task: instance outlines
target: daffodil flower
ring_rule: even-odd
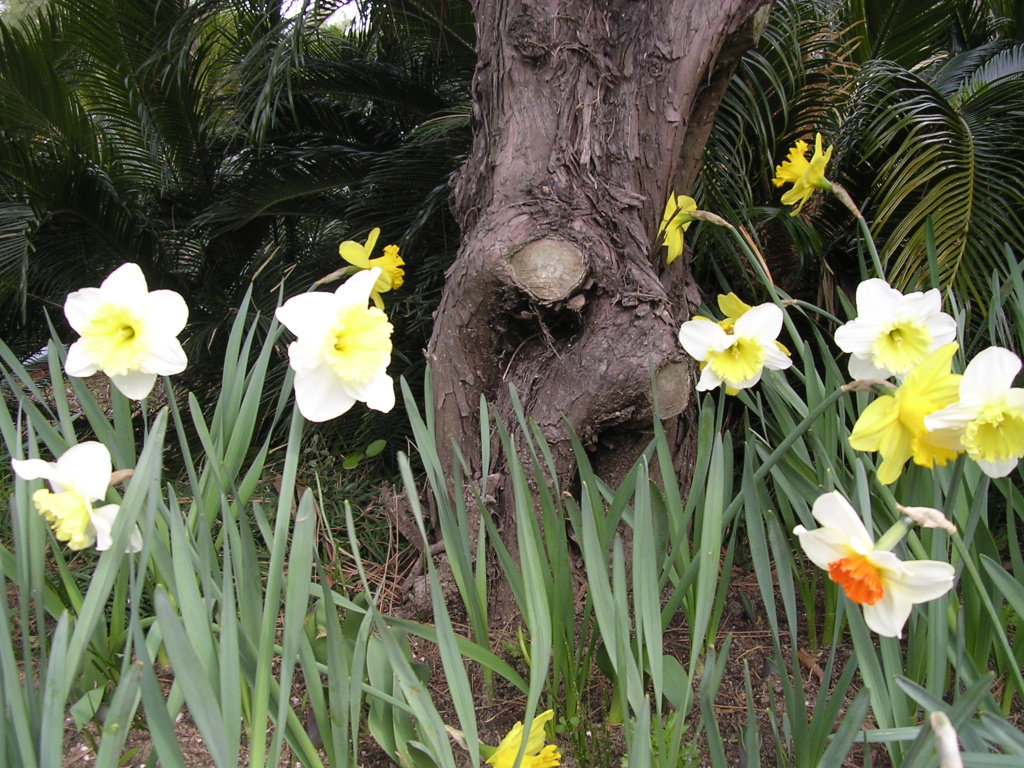
[[[890,550],[902,539],[912,521],[907,517],[896,523],[876,544],[851,504],[838,492],[834,491],[818,497],[812,508],[812,515],[822,527],[811,531],[799,524],[794,530],[807,557],[817,566],[828,571],[830,579],[840,585],[848,598],[862,607],[865,620],[871,630],[882,636],[899,637],[914,605],[939,598],[953,587],[954,569],[947,563],[932,560],[902,561]]]
[[[81,550],[95,543],[97,551],[105,551],[112,544],[111,531],[120,507],[114,503],[94,507],[93,502],[104,500],[113,473],[110,453],[104,444],[91,441],[72,446],[55,462],[47,462],[39,459],[11,460],[15,475],[25,480],[46,479],[52,490],[38,489],[32,496],[34,506],[52,527],[58,540],[67,542],[70,549]],[[126,552],[140,552],[142,545],[141,534],[137,527],[131,532]]]
[[[115,386],[130,399],[139,400],[148,396],[158,376],[180,373],[187,366],[187,358],[177,338],[188,320],[188,307],[180,294],[169,290],[149,291],[145,277],[137,264],[126,263],[110,274],[98,288],[84,288],[68,295],[64,309],[69,324],[81,337],[69,347],[65,367],[68,376],[87,377],[101,371],[108,375]]]
[[[958,347],[956,343],[948,343],[933,351],[917,366],[911,370],[893,394],[880,396],[866,408],[858,419],[849,438],[850,445],[856,450],[872,452],[877,451],[883,458],[877,472],[878,480],[886,485],[898,479],[907,460],[912,458],[917,465],[932,468],[937,464],[943,466],[963,449],[950,447],[946,442],[934,440],[934,434],[925,427],[926,416],[957,401],[961,375],[951,373],[952,358]]]
[[[1024,455],[1024,389],[1011,386],[1021,367],[1021,361],[1012,351],[999,347],[991,347],[979,353],[967,366],[959,383],[959,400],[925,417],[925,428],[935,431],[933,438],[959,449],[965,449],[969,457],[978,463],[982,470],[991,477],[1003,477],[1009,474]]]
[[[332,419],[348,411],[356,401],[363,401],[369,408],[384,412],[390,411],[395,402],[393,381],[386,371],[392,352],[392,326],[381,309],[367,306],[373,288],[380,275],[380,269],[356,272],[333,293],[313,292],[293,297],[276,310],[276,316],[297,338],[288,347],[290,363],[295,372],[294,384],[297,404],[302,415],[310,421],[320,422]]]
[[[776,167],[776,174],[772,182],[778,187],[791,182],[794,186],[781,196],[782,205],[798,204],[790,215],[796,216],[816,189],[831,190],[831,185],[824,175],[827,164],[831,158],[833,147],[829,147],[827,151],[822,152],[822,138],[819,132],[815,139],[815,150],[809,162],[806,157],[809,148],[807,142],[799,140],[790,151],[786,160]]]
[[[674,192],[670,192],[658,231],[658,236],[663,238],[663,246],[667,248],[666,265],[670,264],[684,251],[684,234],[694,219],[690,214],[698,209],[694,198],[683,195],[676,196]]]
[[[745,311],[735,322],[730,334],[720,324],[703,319],[690,320],[682,324],[679,334],[680,343],[689,355],[704,364],[697,387],[698,391],[706,391],[722,385],[737,390],[753,386],[760,380],[763,369],[780,370],[788,368],[793,361],[781,350],[776,342],[783,320],[782,312],[775,304],[763,304]]]
[[[850,354],[849,371],[853,379],[884,379],[893,376],[902,378],[936,348],[954,340],[956,335],[956,321],[941,310],[941,295],[937,289],[903,295],[879,277],[862,281],[856,292],[857,317],[836,330],[835,340],[840,349]]]
[[[561,754],[555,745],[545,745],[545,726],[554,717],[553,710],[548,710],[534,717],[532,721],[523,758],[520,764],[521,768],[555,768],[560,765]],[[484,745],[481,751],[485,753],[492,752],[485,761],[494,768],[513,768],[522,743],[524,729],[522,722],[517,722],[493,751]]]
[[[399,247],[395,245],[386,245],[382,257],[371,258],[375,246],[380,233],[380,228],[374,228],[369,234],[367,241],[363,244],[353,241],[342,242],[339,247],[339,253],[344,260],[358,269],[365,270],[376,268],[381,270],[371,292],[371,297],[378,308],[383,309],[381,294],[401,287],[404,281],[404,261],[399,254]]]
[[[728,332],[732,331],[738,319],[753,307],[740,299],[733,291],[727,294],[720,294],[717,299],[718,306],[724,317],[718,324]]]

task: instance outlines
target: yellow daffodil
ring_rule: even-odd
[[[730,333],[717,323],[704,318],[692,320],[682,324],[679,334],[680,343],[688,354],[703,364],[697,387],[699,391],[709,390],[722,385],[735,390],[751,387],[760,380],[763,369],[780,370],[790,367],[792,361],[775,343],[783,322],[782,312],[775,304],[763,304],[746,311],[736,319]]]
[[[738,319],[754,307],[742,301],[735,293],[731,292],[727,294],[720,294],[717,299],[718,308],[725,317],[718,321],[698,315],[691,319],[698,321],[716,322],[727,334],[732,332]],[[789,349],[776,339],[775,344],[783,355],[790,357]],[[739,390],[727,384],[724,389],[728,395],[737,395]],[[707,361],[700,361],[699,368],[702,372],[707,365]]]
[[[934,431],[933,439],[959,449],[965,449],[972,460],[976,461],[984,472],[991,477],[1003,477],[1009,474],[1024,455],[1024,389],[1011,386],[1021,367],[1021,361],[1012,351],[999,347],[990,347],[977,355],[967,366],[959,384],[959,400],[925,417],[925,427]]]
[[[884,379],[893,376],[901,378],[938,347],[954,340],[956,336],[956,321],[941,310],[941,295],[937,289],[904,295],[881,279],[873,278],[861,282],[856,291],[857,317],[837,329],[834,339],[840,349],[850,354],[849,371],[853,379]]]
[[[866,408],[858,419],[849,438],[850,445],[856,450],[878,452],[883,457],[877,473],[878,480],[886,485],[898,479],[907,460],[912,458],[917,465],[926,467],[943,466],[960,451],[934,438],[934,434],[925,427],[926,416],[957,401],[961,375],[951,373],[952,358],[958,347],[954,342],[938,348],[926,357],[917,367],[913,368],[893,394],[880,396]]]
[[[778,188],[790,182],[794,186],[782,195],[781,202],[785,205],[797,204],[796,208],[791,212],[790,216],[796,216],[816,189],[831,190],[831,185],[824,175],[827,164],[831,158],[833,147],[829,147],[827,151],[822,152],[822,138],[819,132],[815,139],[815,150],[810,160],[805,159],[809,148],[807,142],[800,140],[791,148],[787,159],[777,166],[773,182]]]
[[[687,196],[670,193],[665,208],[658,232],[658,236],[663,238],[663,246],[667,249],[666,264],[671,264],[684,250],[684,234],[694,219],[690,214],[698,209],[695,200]]]
[[[290,363],[295,372],[294,386],[297,406],[306,419],[316,422],[332,419],[348,411],[356,401],[364,402],[369,408],[384,412],[390,411],[395,402],[393,381],[386,371],[391,359],[393,328],[381,308],[367,306],[374,286],[380,277],[380,270],[374,268],[354,274],[333,293],[313,292],[293,297],[276,310],[276,316],[297,338],[288,347]]]
[[[395,245],[386,245],[382,257],[371,258],[375,246],[380,233],[380,228],[375,228],[370,232],[365,245],[354,241],[343,241],[339,247],[339,253],[344,260],[361,270],[377,268],[380,272],[371,292],[371,297],[378,308],[383,309],[381,294],[401,287],[404,281],[404,261],[399,254],[399,247]]]
[[[532,721],[523,758],[520,764],[521,768],[555,768],[560,765],[561,754],[555,745],[545,745],[545,725],[554,718],[553,710],[548,710],[534,717]],[[485,761],[494,768],[513,768],[522,743],[524,730],[522,722],[517,722]]]
[[[753,307],[744,302],[734,293],[730,293],[718,296],[717,301],[718,306],[724,317],[719,323],[722,328],[728,332],[732,331],[737,320]]]
[[[955,570],[947,563],[932,560],[902,561],[891,551],[906,533],[911,522],[909,518],[896,523],[876,544],[851,504],[838,492],[834,491],[818,497],[812,508],[812,516],[822,526],[812,531],[799,524],[794,530],[807,557],[817,566],[828,571],[831,580],[840,585],[848,598],[862,607],[865,620],[871,630],[882,636],[899,637],[914,605],[940,597],[952,588]]]
[[[25,480],[46,479],[52,490],[40,489],[33,494],[33,502],[37,510],[52,527],[58,540],[65,541],[71,550],[81,550],[95,543],[97,551],[107,550],[112,543],[111,532],[120,507],[115,504],[93,506],[93,502],[104,500],[112,475],[111,455],[102,443],[90,441],[71,446],[55,463],[38,459],[12,460],[12,466],[16,475]],[[126,552],[139,552],[142,545],[141,534],[136,526],[130,536]]]
[[[148,291],[146,280],[138,265],[127,262],[105,279],[99,288],[84,288],[68,295],[64,308],[69,324],[81,336],[68,350],[65,369],[69,376],[86,377],[102,370],[125,396],[137,400],[148,397],[158,375],[178,374],[187,366],[187,358],[176,337],[183,330],[188,318],[188,306],[178,293],[168,290]]]

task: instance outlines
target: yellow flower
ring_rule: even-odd
[[[730,293],[718,296],[717,302],[719,309],[724,316],[718,323],[727,333],[731,333],[740,317],[754,307],[744,302],[734,292]],[[790,350],[777,339],[776,344],[781,352],[787,356],[791,356]]]
[[[368,271],[358,271],[333,293],[312,292],[293,297],[276,310],[276,318],[298,337],[288,347],[290,365],[295,372],[294,386],[297,406],[306,419],[317,422],[330,420],[348,411],[356,401],[362,401],[371,409],[387,413],[395,405],[394,383],[386,371],[391,359],[393,328],[382,309],[367,306],[372,289],[379,277],[379,270],[375,268]]]
[[[68,350],[65,369],[69,376],[88,377],[102,370],[125,396],[139,400],[149,395],[158,375],[178,374],[186,368],[187,360],[181,345],[176,338],[187,322],[188,308],[183,298],[175,292],[167,290],[149,291],[142,270],[135,263],[126,263],[109,275],[98,288],[85,288],[68,294],[64,308],[69,323],[81,336]]]
[[[363,270],[378,268],[380,273],[371,292],[371,297],[377,307],[383,309],[381,294],[401,287],[404,281],[404,261],[399,254],[399,247],[395,245],[385,245],[383,257],[370,258],[380,233],[380,228],[375,228],[370,232],[365,245],[354,241],[343,241],[339,247],[339,255],[351,265]]]
[[[871,278],[859,284],[856,291],[857,317],[841,326],[835,333],[836,344],[842,351],[850,353],[849,370],[854,379],[885,379],[893,376],[902,377],[939,346],[953,341],[956,337],[956,322],[951,316],[941,311],[941,295],[938,289],[904,295],[880,278]]]
[[[111,455],[105,445],[94,441],[87,441],[71,447],[53,463],[38,459],[12,460],[12,466],[16,475],[25,480],[46,479],[52,490],[42,489],[35,491],[32,497],[35,508],[50,524],[58,540],[67,542],[70,549],[81,550],[95,543],[97,551],[107,550],[112,544],[111,532],[120,507],[114,503],[94,507],[93,502],[104,500],[112,475]],[[126,552],[139,552],[142,546],[141,534],[136,526],[130,535]]]
[[[850,445],[856,450],[878,452],[882,458],[877,475],[880,482],[888,484],[898,479],[907,460],[912,458],[917,465],[926,467],[943,466],[960,452],[937,437],[925,427],[925,417],[957,401],[961,375],[951,373],[952,358],[958,347],[954,342],[940,347],[928,355],[919,365],[911,370],[894,394],[880,396],[866,408],[858,419],[849,438]]]
[[[520,764],[521,768],[555,768],[560,765],[561,754],[555,745],[545,745],[545,726],[554,716],[553,710],[548,710],[533,718],[523,758]],[[521,721],[516,723],[495,749],[486,762],[495,768],[513,768],[522,743],[524,729]]]
[[[989,477],[1005,477],[1016,467],[1020,458],[1024,458],[1024,389],[1012,387],[1013,382],[1021,367],[1021,360],[1012,351],[999,347],[989,347],[978,354],[967,366],[959,384],[959,400],[925,417],[925,427],[935,431],[934,439],[967,451],[968,455]]]
[[[663,246],[667,248],[666,264],[671,264],[683,251],[683,237],[690,224],[694,220],[690,213],[697,210],[696,202],[692,197],[670,193],[665,208],[662,220],[658,232],[658,236],[663,236]]]
[[[717,302],[719,309],[725,317],[718,323],[727,333],[732,331],[737,320],[753,307],[745,303],[734,293],[731,292],[730,293],[718,296]]]
[[[787,183],[792,183],[794,187],[782,195],[781,202],[785,205],[798,204],[791,213],[791,217],[797,215],[816,189],[831,190],[831,185],[824,175],[826,166],[832,155],[833,147],[829,147],[827,151],[822,152],[822,138],[819,132],[815,140],[815,150],[810,161],[806,159],[808,144],[804,141],[797,141],[784,162],[776,167],[776,174],[772,181],[778,188]]]
[[[685,351],[700,363],[701,375],[697,387],[698,392],[724,385],[728,394],[755,385],[760,379],[764,368],[781,371],[791,366],[791,361],[777,342],[776,338],[781,330],[783,319],[782,311],[773,304],[763,304],[744,311],[727,332],[723,324],[699,317],[685,323],[680,327],[679,340]]]

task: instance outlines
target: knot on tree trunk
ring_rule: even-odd
[[[567,300],[581,285],[589,269],[588,261],[582,250],[568,241],[546,237],[530,242],[511,255],[510,263],[513,281],[536,301],[550,303]]]
[[[668,362],[655,373],[654,392],[657,396],[658,418],[662,420],[670,419],[683,413],[693,394],[692,373],[692,365],[681,362]]]

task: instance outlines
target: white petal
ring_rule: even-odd
[[[921,293],[908,294],[915,297],[919,295],[922,297],[924,311],[929,316],[938,316],[941,312],[941,306],[942,302],[941,293],[938,289],[933,288]]]
[[[169,375],[180,373],[187,367],[187,357],[179,341],[175,337],[153,338],[147,347],[147,354],[140,364],[140,370],[150,374]]]
[[[390,412],[394,406],[396,401],[394,383],[391,377],[385,373],[381,373],[372,380],[366,387],[366,398],[358,398],[363,400],[368,408],[382,412]]]
[[[323,365],[319,367],[297,371],[294,380],[296,403],[303,417],[312,422],[323,422],[337,417],[349,410],[356,400],[330,367]]]
[[[798,536],[799,543],[807,556],[816,566],[827,570],[830,563],[843,559],[851,554],[851,549],[848,539],[842,531],[829,528],[820,528],[813,530],[807,530],[804,526],[800,525],[794,529],[794,534]]]
[[[780,308],[774,304],[766,303],[754,307],[747,311],[736,321],[733,332],[736,337],[752,337],[760,339],[765,342],[774,342],[781,330],[783,322],[783,314]]]
[[[843,533],[855,551],[862,554],[872,551],[874,544],[872,539],[860,517],[846,498],[838,490],[820,495],[815,501],[812,508],[812,516],[824,527],[833,529]]]
[[[945,407],[925,416],[924,420],[925,428],[930,431],[937,432],[941,430],[946,430],[962,434],[968,424],[980,415],[984,406],[980,403],[968,403],[958,402]]]
[[[158,290],[149,293],[143,298],[147,305],[143,309],[148,321],[158,325],[161,334],[170,337],[176,337],[184,328],[187,322],[189,313],[187,304],[181,295],[171,290]]]
[[[322,337],[335,319],[339,308],[339,304],[335,294],[324,292],[311,292],[292,297],[276,310],[275,316],[291,333],[298,337]]]
[[[90,518],[95,534],[95,547],[97,551],[105,551],[111,546],[112,542],[111,531],[117,514],[119,510],[118,505],[111,504],[96,508],[91,511]]]
[[[848,369],[853,380],[885,380],[893,376],[890,371],[880,368],[874,365],[869,358],[855,355],[851,355],[848,362]]]
[[[370,294],[382,272],[381,268],[375,267],[368,270],[361,270],[344,282],[335,292],[335,296],[343,302],[343,306],[355,305],[364,306],[369,302]]]
[[[1002,395],[1012,387],[1014,379],[1021,368],[1021,360],[1012,352],[1002,347],[989,347],[974,357],[966,367],[960,385],[961,400],[976,398],[982,402],[988,402]]]
[[[86,324],[90,321],[98,308],[105,301],[103,292],[99,288],[87,287],[70,293],[66,298],[64,307],[65,315],[70,325],[76,332],[81,333]]]
[[[313,337],[307,336],[298,338],[288,346],[288,350],[290,365],[295,372],[312,370],[322,367],[325,363],[323,353],[323,346],[326,342],[324,337]]]
[[[929,329],[933,338],[933,349],[956,340],[957,328],[956,322],[952,317],[945,313],[940,313],[927,320],[926,325]]]
[[[65,481],[64,485],[67,489],[76,491],[90,501],[102,500],[106,495],[112,473],[112,464],[109,450],[101,442],[89,441],[72,446],[57,459],[56,468]]]
[[[792,359],[787,355],[781,351],[775,343],[769,343],[764,346],[766,355],[764,365],[764,367],[773,370],[784,370],[788,368],[792,365]]]
[[[880,326],[876,323],[869,323],[859,318],[848,322],[838,328],[834,335],[835,342],[842,351],[860,358],[871,359],[873,344],[880,331]]]
[[[980,459],[976,461],[979,466],[986,475],[993,478],[998,478],[1007,476],[1018,465],[1018,458],[1012,458],[1001,461],[991,462]]]
[[[717,323],[706,320],[691,320],[682,324],[678,336],[681,346],[692,357],[699,361],[705,361],[709,351],[720,351],[728,346],[729,336]]]
[[[130,371],[126,374],[110,376],[112,383],[128,398],[134,400],[141,400],[149,395],[157,378],[156,374],[139,371]]]
[[[142,550],[143,542],[141,532],[137,524],[131,532],[129,536],[129,540],[125,550],[125,552],[130,554],[139,552]]]
[[[79,339],[72,344],[69,348],[65,363],[65,371],[69,376],[80,377],[87,377],[96,373],[99,369],[97,365],[88,356],[83,340]]]
[[[941,298],[937,290],[933,289],[927,293],[918,292],[905,295],[898,303],[895,315],[904,320],[912,319],[922,324],[927,324],[930,318],[938,315],[941,311]]]
[[[915,603],[923,603],[937,598],[947,593],[952,587],[954,582],[955,570],[949,563],[931,560],[910,560],[902,563],[899,575],[893,576],[886,572],[885,577],[897,582],[900,587],[906,590],[911,600]]]
[[[110,298],[123,300],[129,296],[136,294],[148,294],[148,286],[144,275],[141,269],[137,264],[128,262],[122,265],[113,272],[102,282],[100,289],[111,294]]]
[[[856,306],[859,317],[872,318],[879,324],[886,323],[892,318],[896,307],[903,297],[901,292],[893,288],[885,281],[879,278],[871,278],[860,283],[856,291]]]
[[[67,481],[58,469],[56,463],[35,459],[24,460],[12,459],[12,467],[16,475],[25,480],[45,479],[55,486],[55,490],[59,492],[65,490],[67,486]]]
[[[754,375],[747,379],[739,382],[735,382],[725,381],[725,384],[737,390],[749,388],[754,386],[761,380],[763,369],[763,367],[758,369]]]
[[[888,587],[884,589],[882,598],[873,605],[863,605],[863,612],[866,623],[871,630],[881,636],[898,638],[902,637],[902,630],[912,610],[913,602],[903,589]]]
[[[964,428],[943,428],[932,430],[928,427],[928,417],[925,418],[925,426],[929,431],[928,438],[928,442],[934,446],[944,448],[956,452],[961,452],[965,450],[962,440],[964,433]]]
[[[702,370],[696,389],[699,391],[708,391],[717,388],[723,384],[723,380],[713,371],[711,366],[709,365]]]

